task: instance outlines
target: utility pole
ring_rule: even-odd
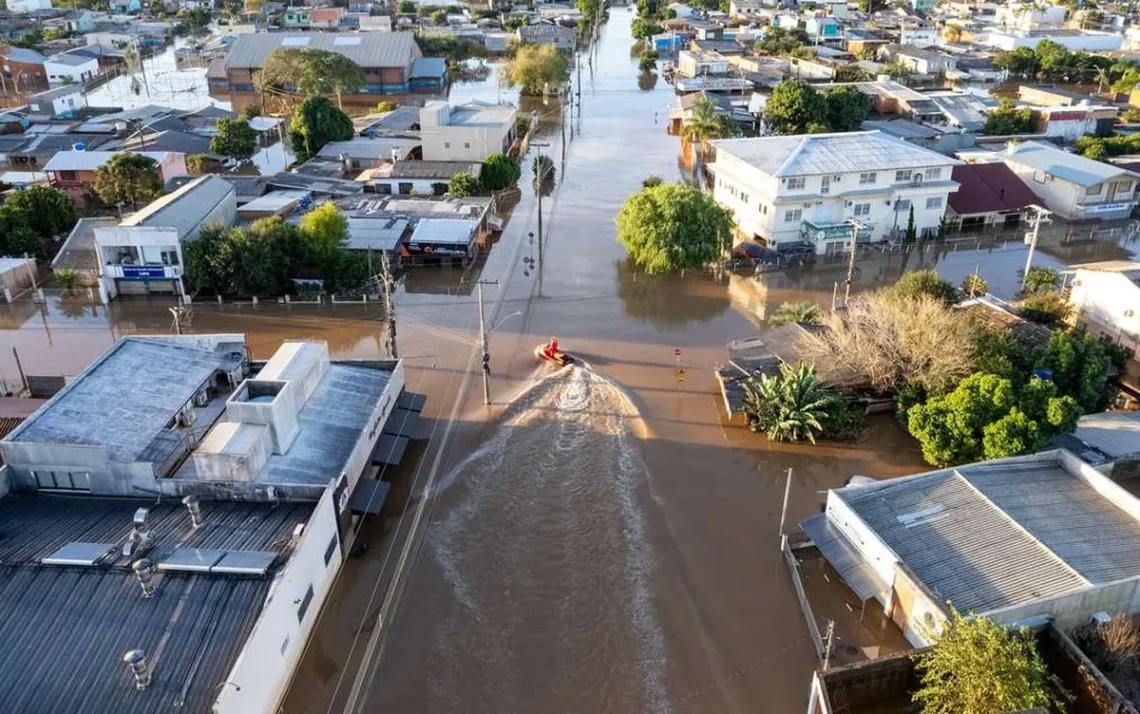
[[[789,468],[787,472],[787,475],[779,528],[781,547],[783,547],[785,521],[786,517],[786,513],[790,492],[793,469]]]
[[[833,648],[834,636],[834,620],[829,620],[824,642],[823,645],[824,650],[823,654],[822,671],[828,671],[830,656]]]
[[[576,62],[577,68],[577,95],[576,102],[578,115],[580,118],[581,112],[581,74],[580,53]]]
[[[488,338],[485,323],[483,291],[483,285],[498,285],[500,281],[496,280],[480,280],[476,281],[478,293],[478,301],[482,367],[482,375],[485,406],[491,404],[489,359]]]
[[[542,161],[543,157],[541,149],[550,145],[544,142],[532,142],[530,145],[535,147],[537,151],[535,162],[536,171],[534,171],[536,187],[537,213],[538,237],[540,249],[543,241],[542,190],[547,172],[545,163]]]
[[[1029,237],[1029,249],[1021,283],[1021,291],[1025,290],[1027,278],[1031,267],[1033,255],[1038,241],[1040,227],[1042,222],[1048,222],[1047,218],[1051,212],[1037,205],[1033,205],[1029,207],[1035,212],[1032,231]]]
[[[852,218],[849,223],[852,227],[852,234],[851,247],[847,271],[845,281],[845,294],[844,305],[845,307],[849,304],[850,293],[854,275],[856,256],[858,232],[863,226],[862,222]]]
[[[394,283],[390,270],[389,252],[382,252],[382,274],[381,278],[383,286],[386,319],[388,324],[387,337],[387,348],[389,355],[392,359],[398,359],[398,353],[396,337],[396,313],[392,295]]]

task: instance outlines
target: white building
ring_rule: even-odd
[[[62,115],[86,107],[86,103],[82,85],[75,84],[61,86],[29,96],[27,100],[29,108],[33,113],[52,117]]]
[[[493,154],[508,152],[516,136],[516,108],[476,102],[453,106],[443,101],[430,101],[420,111],[420,131],[424,161],[481,162]]]
[[[731,65],[728,58],[716,52],[708,51],[699,51],[683,50],[678,53],[677,72],[683,76],[694,77],[705,75],[728,74]]]
[[[1093,31],[1088,30],[1079,32],[1065,31],[1048,32],[1050,31],[1027,32],[1019,30],[996,30],[978,35],[977,42],[999,50],[1012,51],[1020,47],[1034,48],[1042,41],[1047,40],[1052,41],[1071,51],[1082,51],[1089,52],[1112,51],[1121,49],[1124,43],[1124,34]]]
[[[714,199],[733,213],[739,235],[772,246],[800,243],[811,245],[818,254],[848,251],[855,225],[859,226],[859,240],[884,240],[899,236],[906,229],[912,208],[919,236],[935,233],[946,210],[947,196],[959,187],[951,178],[951,167],[960,162],[877,131],[721,140],[712,142],[716,150]]]
[[[1077,327],[1129,348],[1140,355],[1140,263],[1119,260],[1082,265],[1076,268],[1070,281],[1070,302],[1074,308]]]
[[[825,511],[802,522],[805,532],[861,600],[877,599],[911,644],[923,647],[947,618],[951,605],[962,614],[983,615],[1005,625],[1049,615],[1062,630],[1085,623],[1095,612],[1130,613],[1140,610],[1140,562],[1133,557],[1140,544],[1140,500],[1088,464],[1062,449],[1030,455],[996,460],[828,491]]]
[[[53,85],[69,83],[82,84],[98,75],[99,71],[98,61],[94,58],[71,53],[62,53],[48,58],[44,64],[49,83]]]
[[[673,10],[676,18],[681,19],[686,19],[694,16],[697,11],[689,5],[678,2],[669,4],[668,9]]]
[[[729,15],[732,17],[738,17],[748,19],[755,17],[759,14],[762,6],[759,0],[731,0],[729,7]]]
[[[182,243],[195,239],[203,228],[216,224],[224,226],[232,225],[236,218],[236,192],[231,183],[217,176],[207,175],[190,182],[153,202],[142,210],[129,216],[116,226],[101,226],[94,229],[94,243],[101,270],[99,282],[101,298],[106,302],[120,294],[146,294],[152,292],[172,292],[178,295],[185,294],[182,281],[184,266]]]
[[[7,5],[8,11],[15,14],[24,14],[42,10],[48,10],[52,9],[52,5],[51,0],[8,0]]]
[[[1007,28],[1028,31],[1036,31],[1059,28],[1064,22],[1068,12],[1067,8],[1061,5],[1051,5],[1039,6],[1032,4],[1015,3],[1017,2],[997,7],[994,17],[995,23]]]
[[[1064,151],[1050,144],[1041,142],[1024,142],[1012,145],[998,155],[1043,202],[1048,209],[1070,220],[1097,218],[1104,220],[1123,219],[1129,215],[1137,203],[1136,182],[1140,174],[1109,164],[1097,161]]]

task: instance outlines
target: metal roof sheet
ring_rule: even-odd
[[[210,214],[229,196],[235,193],[233,186],[223,178],[213,175],[205,175],[186,184],[154,201],[141,210],[127,217],[119,225],[123,227],[154,227],[173,228],[177,230],[179,239],[183,239],[195,231]],[[97,237],[100,229],[96,228]]]
[[[1115,459],[1140,452],[1140,412],[1109,412],[1085,415],[1079,419],[1077,427],[1072,435],[1111,458]]]
[[[958,165],[959,161],[878,131],[856,132],[718,140],[711,142],[719,152],[724,152],[755,167],[766,174],[777,177],[912,169]]]
[[[79,151],[58,151],[44,167],[44,171],[57,171],[61,170],[80,171],[94,171],[119,153],[136,153],[150,158],[160,164],[167,158],[169,152],[153,152]]]
[[[479,224],[478,220],[444,218],[420,219],[409,241],[411,242],[438,243],[450,243],[460,245],[469,245],[473,240]]]
[[[368,32],[357,34],[316,32],[299,35],[284,33],[260,33],[239,35],[229,49],[225,62],[226,68],[260,68],[272,52],[280,47],[294,45],[299,40],[308,40],[303,47],[334,52],[343,55],[361,67],[409,67],[419,52],[411,32]],[[359,44],[338,44],[338,38],[360,38]]]
[[[1020,164],[1077,184],[1086,187],[1094,186],[1107,180],[1123,176],[1140,178],[1140,174],[1106,163],[1087,158],[1060,149],[1048,143],[1029,141],[1010,146],[1003,155],[1006,161]]]

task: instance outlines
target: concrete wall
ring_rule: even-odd
[[[1048,175],[1029,166],[1018,163],[1015,158],[1006,158],[1005,163],[1042,201],[1049,209],[1058,213],[1065,217],[1071,217],[1078,212],[1076,206],[1082,192],[1082,188],[1071,182]]]
[[[306,526],[302,536],[283,571],[278,574],[265,605],[247,641],[224,684],[220,688],[213,709],[216,714],[245,714],[276,711],[343,560],[340,550],[332,488],[326,488]],[[309,601],[302,615],[300,608],[305,599]],[[325,557],[331,547],[331,556],[326,563]]]
[[[1124,275],[1117,272],[1084,270],[1078,269],[1070,283],[1070,303],[1078,310],[1077,323],[1091,331],[1101,334],[1134,350],[1140,346],[1140,292],[1135,284]]]

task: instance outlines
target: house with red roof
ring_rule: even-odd
[[[959,184],[958,191],[949,194],[947,218],[951,225],[962,230],[982,230],[988,228],[1012,228],[1017,226],[1028,207],[1042,202],[1010,167],[1003,163],[976,163],[953,166],[952,180]]]

